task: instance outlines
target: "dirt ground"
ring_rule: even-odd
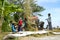
[[[21,40],[60,40],[60,35],[55,35],[53,36],[49,36],[43,37],[37,38],[39,37],[22,37],[18,39]]]

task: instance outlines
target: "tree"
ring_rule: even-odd
[[[27,21],[29,25],[28,26],[29,28],[33,28],[31,26],[31,20],[30,22],[29,17],[30,17],[34,16],[32,15],[34,12],[38,12],[41,11],[39,12],[43,11],[43,9],[42,11],[43,7],[41,7],[36,4],[35,5],[33,1],[35,0],[10,0],[12,1],[6,0],[0,0],[0,11],[1,15],[0,13],[1,17],[2,24],[4,22],[2,21],[8,22],[8,24],[5,25],[8,25],[9,23],[9,19],[10,21],[11,16],[10,18],[11,15],[9,15],[13,12],[19,12],[19,16],[23,17],[22,16],[27,18],[28,21]],[[7,10],[8,10],[8,11],[7,12]],[[22,15],[20,15],[20,14],[21,14]],[[15,16],[16,16],[16,15],[15,14]],[[18,15],[17,14],[17,16],[18,16]],[[3,27],[2,26],[2,28],[3,28]]]
[[[39,13],[37,12],[41,12],[45,10],[42,6],[37,5],[39,4],[34,3],[38,1],[31,1],[31,7],[33,14],[40,15],[38,16],[43,16]]]
[[[0,2],[0,8],[1,20],[2,22],[1,23],[2,25],[1,24],[2,28],[3,32],[5,30],[7,31],[8,30],[9,22],[10,19],[8,18],[12,15],[9,15],[13,12],[22,12],[24,10],[20,8],[19,5],[15,5],[14,3],[8,3],[8,1],[6,0],[0,0],[1,4]],[[4,24],[7,26],[6,29],[3,29],[5,26],[3,26]],[[8,24],[5,24],[6,22]]]
[[[20,13],[19,16],[21,16],[21,17],[23,16],[27,18],[28,22],[29,25],[28,26],[31,26],[31,22],[28,17],[32,17],[33,15],[32,15],[34,12],[40,12],[43,11],[45,9],[43,7],[39,6],[37,4],[35,4],[34,0],[17,0],[16,4],[18,2],[19,5],[21,5],[21,8],[25,11],[22,12],[22,14]],[[39,16],[41,16],[41,14],[38,14]],[[16,16],[18,16],[17,14]],[[20,14],[21,14],[21,15]],[[22,14],[23,14],[23,15]]]
[[[33,29],[31,25],[32,22],[29,20],[29,17],[33,17],[33,15],[31,15],[35,12],[40,12],[44,10],[44,8],[39,6],[36,4],[34,4],[34,0],[25,0],[24,3],[25,1],[24,5],[24,9],[25,7],[24,12],[25,12],[24,17],[27,17],[28,23],[28,28],[32,29],[33,31]],[[34,28],[34,30],[35,30],[35,29]]]
[[[42,6],[39,6],[39,5],[34,2],[36,1],[31,1],[30,5],[31,3],[32,12],[41,12],[45,10]]]
[[[36,4],[34,0],[30,0],[30,7],[32,8],[30,8],[32,11],[31,10],[32,14],[36,12],[41,12],[46,9],[44,9],[44,8]],[[19,4],[21,8],[25,10],[25,6],[24,6],[26,2],[24,1],[26,0],[17,0],[15,4],[19,3],[17,4]],[[20,15],[25,14],[24,12],[21,14],[20,12],[19,15],[22,14]],[[37,15],[42,16],[41,14],[37,14]]]

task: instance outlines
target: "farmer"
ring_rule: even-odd
[[[16,32],[15,23],[14,23],[11,21],[10,21],[12,32]]]
[[[48,23],[49,29],[50,30],[52,30],[51,18],[51,14],[49,12],[48,17],[47,19],[46,19]]]
[[[18,24],[18,32],[21,31],[22,31],[22,26],[23,22],[22,18],[20,18]]]

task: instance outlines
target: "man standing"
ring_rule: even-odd
[[[21,31],[22,31],[22,25],[23,23],[22,18],[20,18],[18,24],[18,32]]]
[[[47,19],[46,19],[48,23],[49,29],[50,30],[52,30],[51,18],[51,14],[49,12],[48,17]]]

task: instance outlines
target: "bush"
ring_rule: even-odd
[[[10,32],[11,31],[11,27],[10,27],[8,22],[4,21],[2,25],[2,32]]]

